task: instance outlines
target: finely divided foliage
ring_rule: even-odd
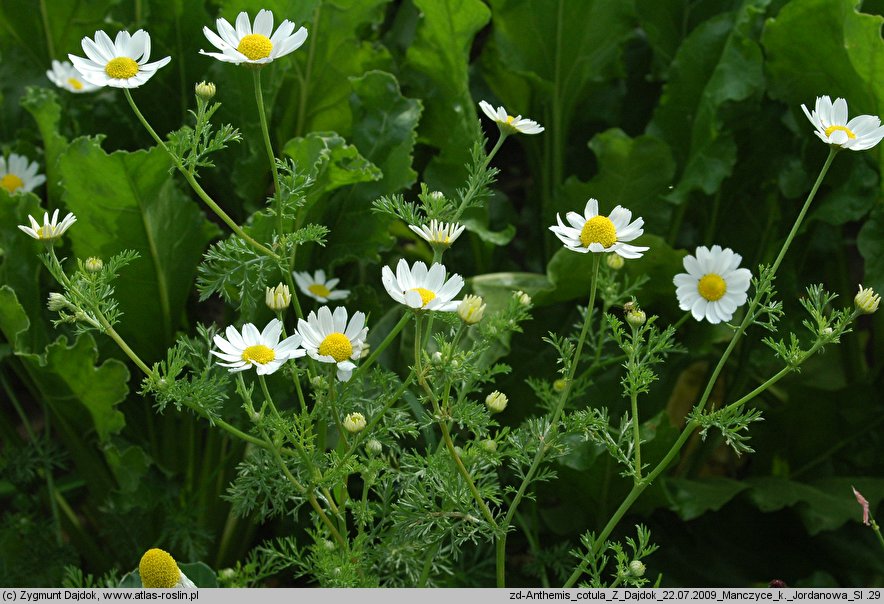
[[[42,3],[36,21],[3,14],[0,52],[4,82],[41,82],[21,97],[37,128],[28,132],[4,88],[4,119],[0,120],[0,390],[11,400],[0,416],[0,584],[171,588],[319,585],[324,587],[743,585],[773,578],[781,566],[747,570],[739,549],[720,544],[745,539],[754,563],[783,565],[783,577],[810,585],[822,574],[811,566],[790,563],[780,544],[744,532],[737,521],[787,523],[795,548],[825,547],[831,580],[860,584],[882,574],[874,507],[883,494],[874,401],[874,322],[884,278],[881,210],[876,205],[883,128],[877,115],[848,116],[847,103],[866,112],[884,106],[884,94],[866,67],[884,60],[879,19],[858,13],[850,0],[755,0],[701,11],[676,3],[555,0],[545,4],[504,0],[255,3]]]

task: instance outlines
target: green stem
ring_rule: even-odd
[[[869,517],[871,527],[875,533],[883,549],[884,547],[884,537],[878,524],[870,514]]]
[[[421,326],[422,318],[420,314],[415,313],[415,343],[414,347],[415,361],[415,372],[419,382],[431,400],[436,418],[441,430],[446,447],[455,464],[458,471],[464,479],[483,516],[490,525],[497,530],[497,523],[475,484],[469,471],[465,466],[457,453],[446,422],[443,416],[436,396],[428,382],[422,367],[421,354]]]
[[[176,167],[182,174],[201,200],[236,234],[256,249],[277,261],[281,260],[277,254],[245,233],[239,225],[213,200],[198,183],[193,175],[185,168],[176,155],[172,153],[166,144],[157,134],[137,107],[128,89],[123,89],[125,97],[138,119],[158,145],[162,147],[173,160]]]
[[[454,222],[458,221],[469,203],[479,190],[480,188],[476,182],[474,185],[470,187],[464,195],[455,215]],[[501,131],[498,139],[491,151],[486,157],[482,167],[483,170],[487,168],[493,158],[501,147],[508,135]]]
[[[550,435],[557,431],[557,425],[571,391],[575,375],[591,320],[595,301],[601,255],[596,253],[593,257],[593,265],[589,299],[582,329],[577,344],[565,385],[553,414],[550,420],[549,425],[530,467],[519,487],[502,525],[503,531],[497,542],[496,552],[497,574],[497,584],[499,588],[505,587],[505,562],[506,532],[510,526],[517,509],[547,450],[545,443],[550,442]]]
[[[637,483],[641,481],[642,468],[641,461],[641,455],[640,448],[641,444],[637,402],[637,392],[633,391],[631,394],[631,405],[633,418],[633,433],[634,441],[635,463],[635,482]]]
[[[808,195],[802,208],[791,230],[786,239],[780,252],[772,266],[772,275],[776,273],[792,241],[796,235],[807,212],[835,156],[840,148],[835,145],[831,145],[827,158],[811,190]]]
[[[276,200],[277,228],[277,235],[281,237],[283,232],[282,202],[278,171],[270,137],[268,121],[266,115],[260,76],[261,68],[252,70],[255,95],[264,142],[271,168],[274,186],[274,195]]]

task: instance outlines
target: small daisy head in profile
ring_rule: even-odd
[[[486,101],[482,100],[479,105],[482,110],[487,117],[497,123],[502,134],[507,135],[516,133],[529,134],[537,134],[543,132],[544,128],[534,121],[526,118],[522,118],[521,115],[515,116],[510,115],[503,106],[495,108]]]
[[[216,20],[217,34],[207,27],[202,29],[209,42],[222,52],[207,52],[202,49],[198,52],[225,62],[237,64],[263,65],[291,53],[305,43],[308,35],[306,28],[300,27],[296,32],[294,23],[285,19],[273,33],[274,18],[270,10],[260,9],[252,24],[246,12],[240,12],[235,21],[235,27],[222,17]]]
[[[244,324],[240,333],[234,326],[227,326],[225,337],[215,334],[214,341],[220,352],[212,349],[211,353],[220,358],[218,365],[229,368],[229,372],[239,372],[255,367],[257,375],[268,375],[274,373],[288,360],[304,356],[307,352],[300,347],[302,337],[296,333],[279,342],[283,323],[273,318],[261,332],[251,323]]]
[[[865,150],[875,146],[884,138],[884,127],[877,116],[867,115],[861,115],[848,120],[848,111],[847,102],[842,98],[837,98],[833,103],[828,95],[817,97],[814,110],[810,111],[802,104],[802,109],[807,117],[816,129],[815,133],[824,143],[856,151]]]
[[[11,194],[20,194],[33,191],[38,186],[46,182],[46,177],[38,172],[39,167],[37,161],[29,162],[28,158],[11,152],[7,159],[0,155],[0,186]]]
[[[324,270],[319,269],[312,275],[308,272],[293,272],[294,279],[300,290],[306,295],[323,303],[333,300],[341,300],[347,298],[350,292],[349,290],[335,289],[340,280],[337,278],[326,279],[326,274]]]
[[[308,355],[317,361],[337,364],[337,379],[344,382],[349,380],[356,366],[352,361],[360,358],[368,330],[365,324],[365,315],[361,312],[355,312],[348,322],[348,313],[344,307],[338,307],[333,312],[326,306],[321,306],[316,313],[311,311],[306,320],[298,319],[298,331],[303,338],[303,344]]]
[[[58,87],[73,93],[83,93],[92,92],[100,87],[86,81],[70,62],[64,61],[52,60],[51,65],[51,69],[46,71],[47,78]]]
[[[405,259],[400,259],[395,273],[386,265],[382,270],[382,280],[385,288],[392,298],[398,302],[417,310],[429,310],[455,312],[461,301],[452,299],[462,290],[464,283],[463,278],[457,273],[446,279],[446,270],[443,265],[435,263],[429,269],[423,261],[417,261],[411,268]]]
[[[413,231],[423,239],[432,245],[437,245],[445,247],[450,247],[462,233],[466,227],[457,223],[446,223],[433,219],[429,223],[420,226],[414,225],[409,225],[409,229]]]
[[[643,234],[643,219],[639,217],[632,222],[632,211],[617,205],[608,217],[598,214],[598,200],[590,198],[585,207],[583,215],[573,211],[566,214],[566,219],[570,226],[565,225],[557,213],[557,224],[548,228],[564,243],[566,248],[583,253],[591,252],[598,253],[615,253],[626,259],[640,258],[649,247],[626,244]]]
[[[143,588],[193,588],[197,587],[179,568],[173,557],[167,552],[158,548],[151,548],[142,557],[139,564],[139,573]]]
[[[76,216],[72,213],[68,213],[59,224],[58,220],[59,210],[57,208],[50,219],[48,212],[44,213],[43,225],[40,225],[33,217],[29,215],[30,227],[18,224],[18,228],[33,238],[42,241],[51,241],[60,237],[65,233],[68,228],[76,222]]]
[[[713,324],[730,321],[737,308],[746,302],[751,276],[749,269],[739,267],[742,257],[730,249],[715,245],[710,249],[702,245],[696,249],[696,256],[689,255],[684,258],[683,265],[688,272],[676,275],[673,279],[680,308],[689,311],[698,322],[704,319]]]
[[[85,81],[98,87],[106,86],[129,89],[138,87],[145,83],[162,67],[170,62],[171,57],[165,57],[150,64],[151,39],[146,31],[140,29],[131,35],[125,31],[118,32],[113,42],[105,31],[96,31],[94,39],[85,36],[80,44],[88,58],[83,58],[72,54],[68,55],[75,68]]]

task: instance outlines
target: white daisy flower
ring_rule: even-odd
[[[848,111],[847,102],[842,98],[837,98],[833,104],[829,96],[825,95],[816,99],[815,109],[811,113],[802,103],[802,109],[809,120],[816,128],[816,133],[819,138],[828,144],[856,151],[865,150],[875,146],[884,138],[884,127],[877,116],[867,115],[860,115],[848,121]]]
[[[288,360],[304,356],[307,352],[299,346],[302,340],[301,336],[296,333],[279,342],[283,323],[273,318],[260,333],[255,326],[249,322],[243,326],[241,334],[233,325],[226,328],[226,339],[218,335],[214,335],[214,343],[222,352],[213,350],[210,352],[224,361],[217,364],[228,368],[230,372],[241,372],[254,366],[258,375],[268,375],[274,373]]]
[[[424,262],[418,261],[410,269],[405,259],[400,259],[395,274],[387,265],[382,270],[382,281],[387,291],[394,300],[415,309],[455,312],[461,301],[452,299],[463,289],[464,281],[460,275],[455,274],[446,280],[446,268],[437,262],[428,269]]]
[[[340,280],[336,278],[326,280],[326,275],[324,271],[320,269],[312,275],[308,272],[293,272],[293,276],[299,288],[306,295],[324,303],[333,300],[339,300],[347,298],[351,290],[335,289]]]
[[[710,249],[702,245],[696,249],[696,256],[689,255],[684,258],[683,265],[688,272],[676,275],[673,279],[680,309],[689,310],[697,321],[705,319],[713,324],[729,321],[737,308],[745,303],[752,273],[746,268],[738,268],[742,258],[730,249],[715,245]]]
[[[10,153],[8,159],[0,156],[0,186],[11,194],[19,194],[31,191],[46,181],[46,176],[37,173],[39,167],[37,161],[29,162],[28,158],[14,153]]]
[[[81,75],[70,62],[66,61],[61,62],[57,60],[52,60],[51,65],[51,69],[46,71],[47,78],[57,86],[74,93],[84,93],[91,92],[99,88],[99,87],[84,80]]]
[[[519,115],[514,117],[508,114],[504,107],[501,106],[496,109],[490,104],[484,100],[479,103],[480,107],[487,117],[497,123],[499,128],[506,134],[520,133],[527,134],[537,134],[543,132],[544,128],[531,119],[523,118]]]
[[[413,225],[409,225],[410,229],[430,244],[438,244],[448,246],[452,245],[466,228],[458,223],[446,223],[432,219],[428,225],[423,225],[419,226]]]
[[[273,15],[269,10],[261,9],[254,20],[254,24],[250,24],[247,12],[240,12],[233,27],[225,18],[218,18],[216,22],[218,34],[204,26],[203,31],[209,42],[222,52],[207,52],[201,49],[200,53],[222,61],[237,64],[265,64],[292,52],[303,45],[308,35],[306,28],[302,27],[293,33],[295,26],[290,20],[284,20],[273,34]]]
[[[557,213],[557,225],[548,228],[564,243],[566,248],[582,253],[593,252],[613,252],[627,259],[639,258],[650,248],[642,246],[635,246],[624,243],[635,239],[643,233],[643,219],[639,217],[631,223],[632,213],[621,206],[617,205],[607,218],[598,214],[598,200],[590,198],[586,204],[583,217],[576,212],[568,212],[565,217],[571,226],[565,226]]]
[[[365,326],[365,314],[357,311],[347,322],[347,310],[343,307],[336,308],[334,313],[326,306],[321,306],[317,312],[310,311],[306,320],[298,319],[298,331],[303,338],[303,344],[307,354],[317,361],[337,364],[337,379],[344,382],[349,380],[356,365],[350,361],[359,359],[364,346],[368,330]]]
[[[57,208],[53,214],[50,221],[48,212],[44,213],[44,218],[42,227],[32,216],[28,215],[31,227],[18,225],[18,228],[33,238],[38,240],[47,241],[53,240],[62,236],[67,229],[76,222],[76,216],[72,213],[68,213],[63,219],[61,223],[57,222],[59,211]]]
[[[146,62],[150,59],[151,44],[150,35],[145,31],[140,29],[131,35],[125,31],[118,32],[113,42],[105,31],[96,31],[94,40],[87,37],[82,38],[81,46],[88,59],[71,54],[67,55],[76,69],[88,83],[100,87],[109,86],[117,88],[136,88],[147,82],[159,69],[170,62],[170,56],[151,63]]]

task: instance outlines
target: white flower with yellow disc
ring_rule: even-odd
[[[68,213],[59,224],[58,219],[59,210],[56,208],[50,221],[48,212],[44,213],[43,225],[41,226],[33,217],[29,215],[30,227],[21,225],[17,225],[19,229],[35,239],[43,241],[50,241],[60,237],[76,222],[76,216],[72,213]]]
[[[837,98],[833,103],[828,95],[816,98],[815,109],[811,112],[802,103],[802,109],[809,120],[816,128],[816,133],[819,138],[828,144],[856,151],[865,150],[875,146],[884,138],[884,129],[878,117],[870,115],[860,115],[848,121],[848,111],[847,102],[842,98]]]
[[[136,88],[147,82],[159,69],[170,62],[170,56],[148,64],[151,48],[150,35],[145,31],[140,29],[131,35],[125,31],[118,32],[113,42],[105,31],[96,31],[94,40],[87,37],[82,38],[81,46],[88,58],[84,58],[71,54],[67,55],[76,69],[88,83],[101,87],[108,86],[118,88]]]
[[[463,232],[466,228],[458,223],[446,223],[433,219],[429,223],[420,226],[414,225],[409,225],[409,229],[414,232],[430,244],[439,244],[447,247],[452,245]]]
[[[566,213],[566,219],[570,226],[564,224],[557,213],[557,226],[548,227],[564,244],[566,248],[583,253],[591,252],[598,253],[615,253],[627,259],[640,258],[649,247],[626,244],[643,234],[643,219],[639,218],[631,222],[632,216],[631,211],[618,205],[607,217],[598,214],[598,200],[591,198],[587,202],[583,216],[574,211]]]
[[[463,289],[464,281],[460,275],[455,274],[446,280],[446,268],[437,262],[428,269],[424,262],[418,261],[411,268],[405,259],[400,259],[395,273],[386,265],[382,270],[382,280],[386,290],[394,300],[415,309],[451,312],[456,311],[461,301],[452,299]]]
[[[523,118],[519,115],[514,117],[507,112],[505,108],[501,106],[496,109],[490,104],[484,100],[479,103],[480,107],[487,117],[496,122],[503,133],[508,134],[516,133],[529,134],[537,134],[543,132],[545,129],[533,120]]]
[[[241,334],[233,325],[226,328],[226,339],[216,334],[213,339],[220,352],[212,350],[211,353],[223,360],[219,365],[229,368],[229,372],[240,372],[254,367],[258,375],[269,375],[278,370],[287,360],[302,357],[307,352],[299,347],[302,337],[296,333],[280,342],[282,323],[276,319],[272,319],[261,333],[251,322],[244,325]]]
[[[710,249],[702,245],[696,249],[696,256],[688,255],[683,259],[683,265],[688,272],[676,275],[673,279],[680,308],[689,311],[698,322],[704,319],[713,324],[729,321],[738,307],[745,304],[752,274],[747,268],[739,268],[742,257],[728,248],[722,249],[720,245],[715,245]]]
[[[327,306],[321,306],[317,312],[310,311],[306,320],[298,319],[298,332],[303,338],[303,346],[310,357],[320,362],[337,364],[337,379],[345,382],[349,380],[356,366],[352,361],[360,358],[368,330],[365,326],[365,315],[361,312],[355,312],[348,322],[347,310],[343,307],[337,307],[333,313]]]
[[[28,158],[14,153],[10,153],[8,159],[0,156],[0,186],[11,194],[19,194],[31,191],[46,181],[46,177],[38,172],[39,167],[37,161],[29,162]]]
[[[306,28],[302,27],[295,31],[295,24],[285,19],[273,33],[273,14],[269,10],[261,9],[251,24],[246,12],[239,13],[233,27],[224,17],[216,20],[217,34],[207,27],[202,29],[209,42],[222,52],[207,52],[201,49],[200,53],[222,61],[237,64],[265,64],[292,52],[303,45],[308,35]]]
[[[306,295],[324,303],[333,300],[339,300],[347,298],[350,292],[349,290],[335,289],[340,280],[336,278],[326,280],[326,275],[324,271],[320,269],[312,275],[308,272],[293,272],[294,279],[299,288]]]
[[[58,87],[69,91],[73,93],[84,93],[91,92],[99,88],[99,87],[86,81],[70,62],[66,61],[61,62],[57,60],[52,60],[51,65],[51,69],[46,71],[47,78]]]

